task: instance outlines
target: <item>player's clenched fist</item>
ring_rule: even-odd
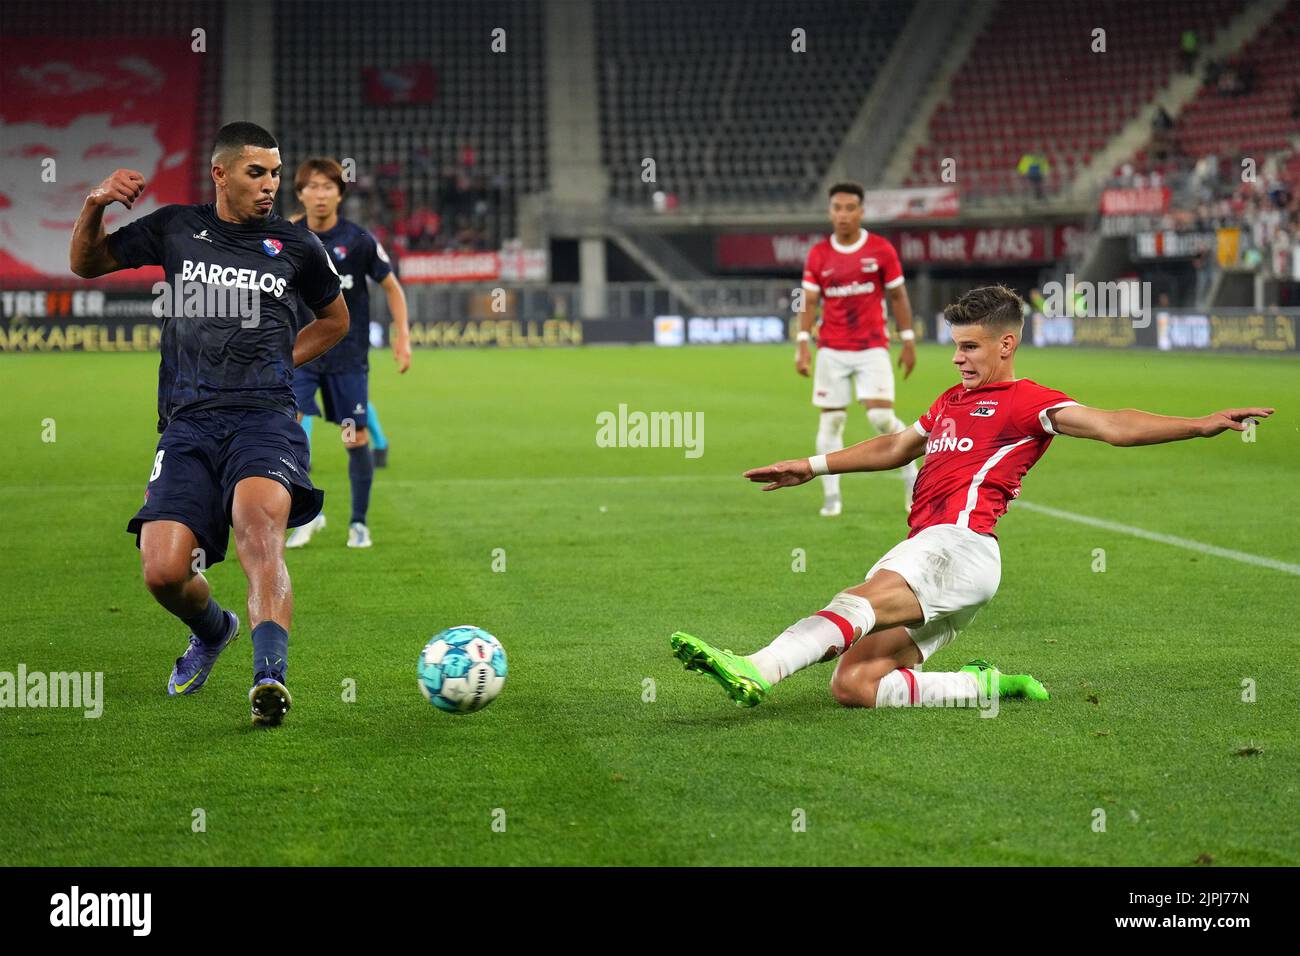
[[[807,459],[781,461],[771,465],[746,471],[743,476],[756,483],[769,482],[762,490],[766,491],[780,488],[800,485],[810,480],[813,476],[811,465]]]
[[[129,209],[144,191],[145,185],[144,176],[138,171],[126,169],[119,169],[115,171],[90,193],[87,199],[91,205],[107,206],[114,202],[120,202]]]

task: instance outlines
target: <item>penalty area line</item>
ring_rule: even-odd
[[[1197,552],[1300,576],[1300,565],[1221,547],[1116,522],[1089,516],[1017,499],[1014,503],[1014,507],[1101,529],[1115,532]]]

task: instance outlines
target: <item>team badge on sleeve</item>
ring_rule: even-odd
[[[281,241],[271,238],[262,239],[262,245],[265,252],[271,256],[276,256],[282,251],[283,245]]]

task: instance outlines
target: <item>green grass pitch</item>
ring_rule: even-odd
[[[10,445],[1,460],[0,671],[103,671],[105,701],[99,720],[68,710],[0,709],[0,864],[254,864],[1075,864],[1300,865],[1298,576],[1015,508],[999,525],[1005,570],[999,595],[927,669],[954,669],[975,656],[1043,679],[1054,695],[1048,704],[1006,703],[995,720],[967,710],[842,710],[829,697],[830,664],[797,675],[751,712],[669,656],[668,634],[680,628],[748,653],[861,577],[905,533],[900,484],[890,476],[846,477],[842,518],[821,519],[816,485],[767,495],[738,477],[745,468],[812,452],[816,418],[788,347],[640,348],[419,353],[405,379],[376,353],[371,391],[391,440],[391,467],[375,477],[372,551],[346,549],[347,461],[331,426],[316,426],[315,479],[326,491],[327,532],[288,558],[297,597],[288,676],[296,705],[282,729],[249,727],[250,645],[246,629],[196,697],[168,699],[165,681],[187,635],[145,592],[126,521],[138,506],[153,456],[156,356],[92,354],[2,356]],[[1300,362],[1296,358],[1024,349],[1016,371],[1091,404],[1188,415],[1254,402],[1280,409],[1249,444],[1237,435],[1135,450],[1059,438],[1024,483],[1024,500],[1286,562],[1300,562]],[[415,658],[432,633],[456,623],[477,623],[502,638],[512,668],[502,696],[485,712],[455,719],[432,709],[416,690]],[[598,448],[596,415],[619,407],[704,412],[704,455],[688,459],[682,449]],[[909,423],[954,378],[947,349],[928,345],[898,401]],[[215,596],[244,617],[244,582],[232,555],[210,573]],[[865,415],[854,412],[848,439],[868,437]],[[42,442],[43,420],[54,419],[56,441]]]

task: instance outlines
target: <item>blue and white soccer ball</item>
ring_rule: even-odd
[[[500,693],[507,675],[507,663],[504,648],[495,636],[480,628],[469,624],[447,629],[434,636],[425,646],[420,656],[417,670],[419,687],[426,700],[439,709],[456,715],[482,710]]]

